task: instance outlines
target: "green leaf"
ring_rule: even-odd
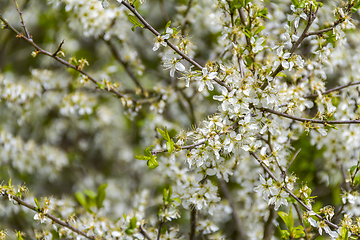
[[[240,18],[236,18],[234,24],[237,26],[241,25],[241,19]]]
[[[154,156],[149,160],[147,161],[147,165],[150,169],[154,169],[158,167],[159,165],[159,164],[156,159],[156,156]]]
[[[108,185],[107,183],[100,185],[98,188],[96,199],[96,204],[98,209],[99,209],[104,206],[102,204],[106,196],[106,191],[105,191]]]
[[[355,165],[351,167],[350,170],[350,171],[351,176],[357,167],[357,165]]]
[[[83,207],[87,208],[87,203],[86,198],[84,194],[81,192],[79,191],[75,193],[75,196],[77,200]]]
[[[286,230],[281,230],[279,225],[277,226],[280,233],[281,240],[282,239],[288,239],[290,235],[290,233]]]
[[[171,23],[171,22],[170,20],[169,23],[168,21],[165,27],[165,32],[168,27],[170,27]]]
[[[257,13],[257,14],[259,17],[263,17],[264,18],[269,19],[267,16],[268,12],[267,8],[264,8]]]
[[[167,141],[166,146],[169,153],[172,153],[174,150],[174,145],[175,145],[173,140],[171,138],[170,141]]]
[[[36,205],[36,211],[40,211],[41,208],[39,203],[37,199],[38,198],[34,198],[34,201]]]
[[[358,172],[355,177],[354,179],[354,183],[355,185],[359,185],[360,181],[360,172]]]
[[[98,82],[96,83],[101,90],[104,90],[105,89],[105,85]]]
[[[135,156],[136,159],[141,160],[150,160],[151,158],[152,157],[142,155],[139,155]]]
[[[24,240],[22,236],[21,237],[21,232],[20,231],[16,232],[17,234],[16,233],[17,240]]]
[[[161,130],[162,129],[157,128],[157,130],[165,140],[169,141],[170,139],[169,132],[168,134],[167,127],[165,127],[165,131]]]
[[[96,197],[96,193],[93,191],[89,189],[87,189],[82,192],[91,199],[95,199]]]
[[[292,210],[290,206],[290,210],[289,215],[287,213],[279,211],[278,214],[282,219],[285,223],[289,231],[291,232],[293,228],[294,221],[292,215]]]
[[[134,28],[133,26],[131,29],[133,32],[137,26],[138,27],[144,28],[144,25],[143,25],[139,22],[137,17],[133,15],[129,14],[128,13],[128,18],[130,22],[134,24]]]
[[[294,228],[293,229],[291,233],[291,237],[294,238],[306,237],[305,236],[305,234],[303,226],[300,225]]]
[[[134,217],[130,220],[130,226],[133,230],[134,229],[137,227],[136,222],[137,224],[137,219],[138,218]]]
[[[265,26],[261,26],[259,27],[258,27],[254,33],[254,35],[255,35],[261,32],[261,31],[265,29]]]
[[[248,30],[246,29],[245,28],[243,33],[249,38],[253,37],[252,36],[251,32]]]
[[[285,73],[284,72],[280,72],[276,75],[279,77],[283,77],[286,78],[287,77]]]
[[[150,146],[144,150],[144,152],[145,156],[152,157],[153,156],[150,149],[151,148],[154,146],[152,145]]]

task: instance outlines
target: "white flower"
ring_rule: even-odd
[[[212,80],[216,77],[218,73],[216,72],[210,72],[209,74],[207,67],[204,67],[202,70],[202,76],[199,76],[194,79],[198,81],[199,81],[199,86],[198,91],[201,92],[204,90],[205,85],[206,83],[207,87],[210,91],[214,90],[214,87],[211,81]]]
[[[154,44],[153,51],[157,51],[159,49],[160,45],[164,46],[166,47],[167,45],[166,40],[170,38],[171,34],[173,33],[173,29],[172,29],[168,27],[166,30],[166,33],[164,35],[160,35],[156,37],[156,40]]]
[[[167,54],[166,54],[163,59],[164,61],[163,65],[165,68],[166,69],[170,69],[170,76],[173,77],[174,77],[175,70],[177,70],[181,72],[185,71],[185,67],[180,61],[180,59],[176,59],[175,57],[172,57]]]
[[[277,211],[281,205],[283,205],[287,206],[288,204],[287,200],[285,200],[287,199],[285,198],[289,196],[285,191],[281,191],[280,194],[276,195],[269,199],[268,204],[268,205],[275,204],[274,210]]]
[[[263,48],[264,48],[263,43],[265,40],[266,39],[262,37],[257,39],[256,41],[254,37],[252,37],[250,41],[253,48],[252,49],[253,52],[256,53],[260,52]]]

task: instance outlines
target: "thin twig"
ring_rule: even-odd
[[[56,60],[65,66],[69,68],[71,68],[79,72],[84,75],[90,80],[97,85],[101,84],[100,83],[100,82],[96,80],[91,76],[87,73],[78,67],[68,62],[57,56],[53,56],[53,54],[43,49],[36,44],[34,43],[33,39],[27,37],[18,31],[13,27],[2,17],[1,12],[0,14],[0,20],[2,20],[6,27],[16,33],[18,38],[22,38],[23,39],[32,45],[37,51],[37,52],[48,56]],[[105,85],[105,90],[109,91],[115,94],[119,97],[128,97],[114,89],[106,87]],[[131,98],[132,101],[136,102],[138,100]]]
[[[27,38],[31,38],[31,37],[28,31],[24,21],[23,19],[22,12],[21,12],[18,4],[16,0],[14,0],[14,2],[16,6],[18,13],[20,17],[21,24],[24,30],[27,37]]]
[[[239,12],[240,19],[242,23],[245,28],[247,27],[246,18],[243,8],[239,8],[241,9],[238,9],[238,14]],[[246,35],[245,34],[246,40],[248,47],[252,47],[251,46],[250,38]]]
[[[232,198],[226,182],[223,179],[219,178],[218,177],[218,181],[220,188],[220,189],[225,196],[226,200],[227,199],[232,210],[232,215],[233,219],[235,222],[236,226],[236,230],[240,236],[239,239],[248,239],[246,232],[246,231],[242,222],[237,213],[236,207],[234,202]]]
[[[162,221],[160,221],[159,224],[158,231],[157,240],[160,240],[161,234],[161,232],[162,226],[164,222]]]
[[[360,81],[356,82],[351,82],[347,84],[333,88],[326,91],[320,94],[325,95],[326,95],[330,93],[335,91],[339,91],[350,86],[357,85],[359,85],[360,83]],[[312,95],[307,95],[303,97],[305,98],[314,98],[320,95],[318,94],[310,94]]]
[[[276,177],[263,162],[254,152],[250,152],[250,156],[251,154],[258,162],[264,170],[268,173],[271,178],[277,182],[278,182],[278,179]],[[303,207],[308,211],[309,211],[313,212],[313,210],[306,205],[303,201],[296,196],[285,186],[281,187],[295,200]],[[336,229],[340,228],[337,225],[325,219],[325,218],[314,212],[314,217],[315,216],[320,220],[324,220],[326,224]]]
[[[111,41],[112,40],[106,40],[103,38],[104,42],[105,41],[109,48],[111,52],[117,61],[121,64],[122,64],[125,69],[125,70],[133,82],[140,88],[142,96],[143,94],[144,96],[144,89],[139,81],[135,75],[132,70],[129,66],[127,62],[124,61],[120,55],[119,50],[118,52],[115,46]]]
[[[197,221],[197,213],[196,208],[194,205],[193,208],[191,210],[190,215],[191,213],[190,218],[190,235],[189,239],[191,240],[195,240],[196,229]]]
[[[259,108],[259,110],[264,111],[280,116],[294,120],[304,122],[316,123],[325,125],[334,124],[360,124],[360,120],[333,120],[329,121],[313,119],[309,119],[305,118],[297,117],[281,112],[276,111],[271,109],[265,108]]]
[[[166,22],[169,22],[170,20],[170,19],[165,9],[163,0],[160,0],[159,2],[162,15]]]
[[[304,224],[302,215],[299,208],[296,203],[293,203],[293,205],[296,211],[301,225],[303,226],[305,234],[305,239],[308,240],[309,240],[308,234],[306,228]]]
[[[326,32],[333,30],[333,28],[334,28],[343,21],[337,20],[339,21],[336,21],[332,27],[326,28],[321,30],[310,32],[306,34],[306,37],[314,35],[321,35]]]
[[[68,223],[59,219],[48,213],[43,213],[44,215],[45,216],[50,219],[54,222],[60,225],[69,229],[74,232],[87,238],[88,239],[94,240],[99,238],[100,237],[91,236],[80,230],[72,226]],[[1,195],[10,199],[12,199],[18,203],[18,204],[23,206],[36,212],[39,212],[36,207],[13,195],[9,194],[5,191],[2,191],[0,194]]]
[[[276,217],[275,211],[273,206],[269,206],[269,211],[270,213],[268,219],[265,223],[264,228],[263,240],[269,240],[271,239],[273,235],[272,232],[274,228],[273,219],[274,221],[275,215]]]
[[[301,149],[301,148],[297,150],[299,151],[297,151],[288,165],[287,170],[286,168],[285,175],[287,173],[291,165],[301,150]]]
[[[125,6],[140,20],[143,25],[155,35],[158,36],[161,34],[149,24],[137,11],[134,6],[132,6],[128,3],[124,1],[120,2]],[[202,70],[203,67],[201,65],[191,58],[184,53],[180,51],[178,47],[177,47],[169,41],[167,40],[165,40],[165,41],[169,47],[173,49],[179,55],[190,63],[197,67],[198,69]],[[218,78],[216,76],[213,80],[219,84],[219,85],[223,86],[230,92],[233,90],[225,83],[223,82]]]
[[[62,49],[62,45],[64,44],[65,40],[63,39],[61,43],[59,45],[57,49],[52,55],[53,57],[56,56],[57,56],[57,55]]]
[[[146,239],[151,240],[151,239],[144,229],[143,228],[142,224],[140,224],[139,229],[141,233]]]
[[[204,140],[200,141],[197,143],[190,145],[184,146],[180,146],[180,150],[191,149],[197,146],[199,146],[205,143],[208,140]],[[155,150],[150,152],[154,155],[155,155],[155,154],[168,152],[168,150],[166,149],[162,149],[160,150]]]
[[[312,11],[312,7],[310,7],[310,12],[308,18],[308,22],[304,30],[299,38],[293,45],[290,51],[291,56],[292,55],[303,40],[307,37],[307,33],[310,27],[316,18],[316,13],[318,9],[314,12]],[[277,74],[283,70],[284,70],[283,66],[280,64],[277,68],[271,75],[273,78],[277,76]],[[261,90],[264,90],[268,85],[268,81],[264,82],[262,86],[261,85]]]

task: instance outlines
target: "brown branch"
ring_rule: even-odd
[[[191,240],[195,240],[196,233],[197,217],[197,211],[195,206],[193,206],[193,208],[191,210],[190,215],[191,213],[190,218],[190,235],[189,239]]]
[[[281,112],[276,111],[271,109],[263,108],[259,108],[259,110],[264,111],[280,116],[294,120],[304,122],[316,123],[325,125],[334,124],[360,124],[360,120],[335,120],[329,121],[313,119],[309,119],[305,118],[297,117]]]
[[[140,223],[139,229],[141,233],[146,239],[151,240],[151,239],[144,229],[143,228],[141,224]]]
[[[208,140],[203,140],[199,142],[191,145],[184,146],[180,146],[180,150],[191,149],[197,146],[199,146],[205,143]],[[155,150],[150,152],[154,155],[155,155],[155,154],[168,152],[168,150],[167,149],[163,149],[161,150]]]
[[[161,34],[149,24],[137,11],[134,6],[132,6],[128,3],[124,1],[120,2],[129,9],[140,21],[143,25],[155,35],[158,36]],[[170,41],[166,40],[165,41],[170,48],[171,48],[184,59],[195,66],[199,69],[202,70],[203,67],[198,63],[194,60],[182,52],[173,44]],[[217,77],[213,79],[216,82],[220,85],[225,87],[230,93],[232,90],[227,84],[223,82]]]
[[[292,159],[288,165],[287,170],[286,168],[285,175],[287,173],[291,165],[301,150],[301,147],[295,154]]]
[[[321,35],[326,32],[333,30],[336,26],[342,22],[343,21],[336,21],[332,27],[326,28],[321,30],[310,32],[306,34],[306,37],[314,35]]]
[[[59,219],[48,213],[44,213],[44,217],[45,216],[50,219],[54,222],[73,231],[74,232],[87,238],[88,239],[94,240],[99,238],[100,237],[91,236],[80,230],[72,226],[68,223]],[[32,205],[27,203],[21,199],[13,195],[6,193],[6,191],[2,191],[0,194],[10,199],[12,199],[18,203],[18,204],[23,206],[34,211],[39,213],[41,211],[38,211],[36,207]]]
[[[125,69],[125,70],[133,82],[140,88],[142,96],[143,94],[144,96],[144,89],[133,72],[131,68],[129,67],[128,63],[123,60],[120,55],[119,50],[118,52],[114,44],[109,39],[108,41],[103,38],[104,42],[105,41],[109,48],[111,52],[117,61],[121,64],[122,64]]]
[[[23,19],[22,12],[21,12],[18,4],[16,0],[14,0],[14,2],[16,6],[16,8],[20,17],[21,24],[24,30],[27,37],[27,38],[31,38],[31,37],[28,31],[24,21]]]
[[[356,82],[351,82],[347,84],[333,88],[326,91],[322,93],[322,95],[326,95],[332,92],[339,91],[350,86],[357,85],[359,85],[360,83],[360,81]],[[303,97],[305,98],[314,98],[320,95],[318,94],[310,94],[312,95],[307,95]]]
[[[62,45],[64,44],[65,40],[63,39],[61,43],[59,45],[57,49],[52,55],[52,57],[58,56],[57,55],[62,49]]]
[[[2,16],[1,12],[0,11],[0,20],[2,20],[6,27],[7,28],[11,30],[15,33],[16,33],[18,38],[22,38],[23,39],[32,45],[37,51],[37,52],[48,56],[54,59],[62,64],[68,68],[71,68],[77,71],[85,76],[95,84],[100,86],[100,82],[95,79],[86,72],[78,67],[68,62],[57,56],[53,56],[53,54],[43,49],[36,44],[34,43],[33,39],[27,37],[18,31],[7,22]],[[129,96],[125,95],[112,88],[105,86],[104,90],[106,90],[113,93],[119,97],[124,98]],[[137,103],[137,99],[136,99],[129,97],[133,102]]]
[[[304,224],[302,215],[299,208],[298,207],[296,203],[293,203],[293,205],[296,211],[299,218],[300,224],[303,226],[305,234],[305,239],[308,240],[309,240],[308,234],[306,228]]]
[[[299,38],[293,45],[290,51],[291,55],[294,53],[297,48],[301,43],[307,36],[307,33],[310,27],[316,18],[316,13],[318,9],[314,12],[312,11],[312,7],[310,7],[310,12],[308,16],[308,22],[304,30]],[[277,68],[271,75],[271,77],[275,78],[279,72],[280,72],[285,69],[283,67],[281,64],[277,67]],[[268,86],[268,82],[267,81],[261,86],[261,90],[263,90]]]
[[[238,9],[238,14],[239,12],[240,19],[245,28],[247,27],[246,20],[246,18],[243,8],[239,8],[241,9]],[[245,34],[247,44],[250,48],[251,46],[250,38],[246,35]]]
[[[269,206],[269,211],[270,213],[268,219],[265,223],[264,228],[263,240],[270,240],[273,235],[272,233],[274,229],[274,226],[273,221],[276,216],[275,211],[273,206]]]
[[[237,213],[235,204],[233,200],[229,190],[227,184],[223,179],[219,178],[217,179],[221,190],[225,197],[227,199],[232,210],[232,215],[234,222],[235,220],[236,227],[236,231],[237,231],[239,235],[239,239],[248,239],[246,232],[246,231],[242,222]]]

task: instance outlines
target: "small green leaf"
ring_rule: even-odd
[[[96,197],[96,193],[93,191],[89,189],[87,189],[82,192],[91,199],[95,199]]]
[[[102,204],[106,196],[106,191],[105,191],[108,185],[107,183],[100,185],[98,188],[96,199],[96,204],[98,209],[99,209],[104,206]]]
[[[104,90],[105,89],[105,85],[98,82],[96,83],[101,90]]]
[[[19,230],[16,235],[17,239],[18,240],[24,240],[22,236],[21,237],[21,233]]]
[[[154,146],[152,145],[150,146],[144,150],[144,152],[145,156],[152,157],[153,156],[150,149],[151,148]]]
[[[250,31],[246,29],[245,28],[243,33],[249,38],[253,37],[252,36]]]
[[[357,165],[355,165],[351,167],[350,170],[350,171],[351,176],[357,167]]]
[[[354,183],[355,185],[359,185],[360,181],[360,172],[358,172],[355,177],[354,179]]]
[[[40,211],[41,208],[39,203],[37,199],[35,198],[34,197],[34,201],[36,205],[36,210],[39,211]]]
[[[281,240],[282,239],[288,239],[290,235],[290,233],[286,230],[281,230],[281,229],[279,225],[277,226],[280,233]]]
[[[165,27],[165,31],[169,26],[170,28],[171,22],[171,21],[167,22],[167,23]]]
[[[137,224],[137,219],[138,218],[134,217],[130,220],[130,226],[133,230],[134,229],[137,227],[136,222]]]
[[[142,155],[138,155],[134,157],[139,160],[148,160],[152,158],[147,156]]]
[[[139,22],[137,17],[133,15],[129,14],[128,17],[130,22],[134,24],[134,28],[133,26],[131,29],[133,32],[137,26],[138,27],[144,28],[144,26]]]
[[[241,19],[240,18],[236,18],[234,24],[235,22],[236,27],[237,26],[241,25]]]
[[[175,145],[173,140],[171,138],[170,141],[167,141],[166,146],[169,153],[172,153],[174,150],[174,145]]]
[[[171,139],[169,134],[167,130],[167,127],[165,127],[165,131],[161,130],[162,129],[157,128],[157,130],[162,136],[165,140],[169,141]]]
[[[293,229],[291,233],[292,238],[296,238],[305,237],[305,234],[303,226],[300,225],[294,228]]]
[[[258,27],[254,33],[254,35],[255,35],[259,33],[265,29],[265,26],[262,26]]]
[[[285,73],[284,72],[280,72],[276,75],[279,77],[283,77],[286,78],[287,77]]]
[[[86,198],[84,194],[81,192],[79,191],[75,193],[75,196],[77,200],[83,207],[87,208],[87,203]]]
[[[156,159],[156,156],[154,156],[149,160],[147,161],[147,165],[150,169],[154,169],[158,167],[159,165],[159,164]]]
[[[289,231],[291,232],[293,228],[294,220],[293,220],[291,207],[290,206],[290,210],[289,214],[288,214],[284,212],[278,212],[278,214],[282,219],[285,223]]]

